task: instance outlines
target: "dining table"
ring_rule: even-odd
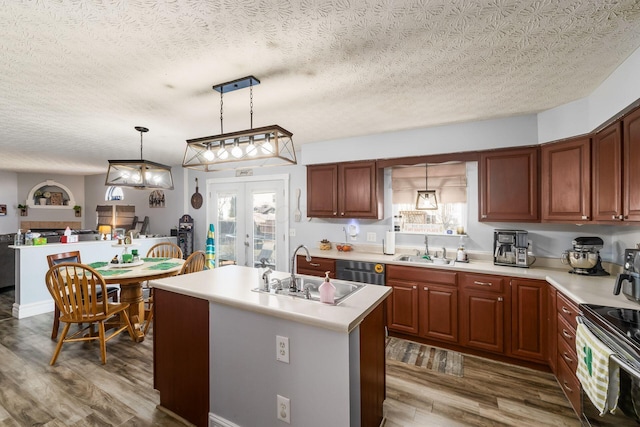
[[[129,303],[128,314],[135,333],[137,342],[142,342],[144,338],[143,328],[145,317],[143,290],[142,286],[144,282],[177,275],[179,274],[185,261],[181,258],[154,258],[144,257],[134,262],[128,263],[95,262],[88,264],[102,275],[106,284],[120,284],[120,302]]]

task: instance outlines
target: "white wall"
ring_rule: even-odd
[[[19,203],[24,203],[24,200],[20,202],[18,196],[18,176],[16,172],[0,171],[0,204],[4,204],[7,208],[7,216],[0,216],[0,234],[15,233],[19,227],[20,213],[17,207]]]

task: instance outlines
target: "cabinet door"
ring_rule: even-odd
[[[375,161],[368,161],[364,162],[360,162],[338,163],[338,199],[339,217],[354,218],[378,218],[378,195],[377,170]]]
[[[620,122],[616,122],[598,133],[593,137],[592,154],[592,181],[593,219],[597,221],[622,221],[622,153],[621,126]]]
[[[338,211],[338,195],[337,191],[338,185],[338,168],[337,164],[332,164],[328,165],[317,165],[307,166],[307,217],[337,217]]]
[[[418,286],[414,283],[390,281],[388,283],[393,289],[392,293],[387,301],[388,313],[388,329],[411,334],[418,334]]]
[[[495,294],[474,292],[462,289],[461,317],[462,323],[461,338],[462,344],[468,347],[499,353],[504,353],[505,323],[504,319],[505,307],[504,296]]]
[[[548,286],[547,293],[547,324],[548,362],[551,369],[554,374],[557,372],[557,361],[556,357],[557,353],[557,309],[556,298],[557,290],[552,286]]]
[[[538,147],[533,147],[526,148],[503,150],[481,154],[479,167],[480,197],[480,221],[516,221],[537,222],[540,218],[539,214]]]
[[[623,119],[624,163],[623,170],[624,174],[623,179],[624,196],[623,200],[624,218],[625,221],[640,221],[640,188],[640,109],[637,109],[628,116]]]
[[[445,286],[441,286],[430,284],[421,284],[419,287],[419,334],[424,337],[456,343],[458,342],[458,292],[455,287]]]
[[[533,360],[546,361],[548,344],[546,331],[548,318],[547,311],[547,285],[545,281],[521,279],[511,279],[511,309],[512,313],[511,354],[517,357]]]
[[[590,220],[591,210],[591,172],[590,160],[591,156],[590,149],[591,140],[587,136],[563,142],[548,144],[541,147],[542,161],[541,188],[542,221],[560,221],[581,222]]]

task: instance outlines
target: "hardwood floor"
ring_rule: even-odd
[[[48,365],[56,343],[49,338],[52,318],[50,313],[19,320],[10,317],[0,321],[0,426],[43,426],[48,427],[71,426],[178,426],[182,425],[156,408],[160,398],[152,386],[152,336],[138,344],[132,342],[126,333],[107,343],[107,364],[101,366],[98,343],[65,345],[55,366]],[[428,371],[392,361],[388,362],[386,421],[385,427],[444,426],[517,426],[529,425],[580,426],[578,421],[551,375],[473,357],[465,356],[463,378]],[[2,291],[0,295],[0,312],[14,301]]]

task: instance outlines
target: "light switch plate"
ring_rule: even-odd
[[[376,242],[377,238],[376,233],[374,232],[367,232],[367,242]]]

